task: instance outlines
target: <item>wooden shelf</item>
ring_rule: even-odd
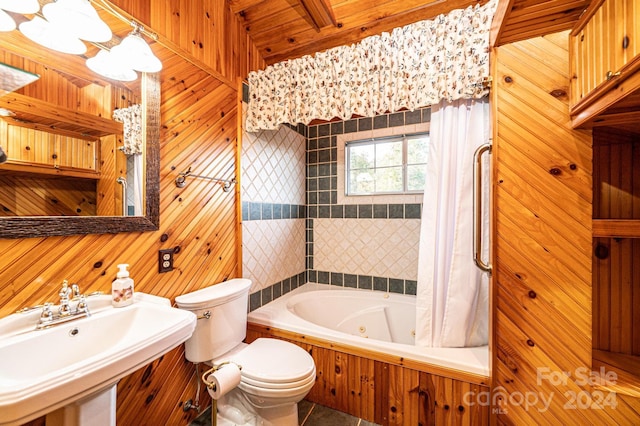
[[[636,219],[592,219],[592,236],[595,237],[624,238],[640,238],[640,220]]]
[[[57,167],[52,165],[29,163],[13,161],[9,160],[9,161],[0,165],[0,174],[9,173],[14,176],[21,174],[32,175],[34,174],[52,177],[71,178],[69,177],[96,180],[100,178],[100,173],[92,170],[61,166]]]
[[[592,370],[599,374],[601,369],[609,377],[601,377],[602,381],[609,381],[601,385],[597,385],[598,388],[635,397],[640,397],[640,356],[629,355],[594,349],[593,353]]]
[[[0,98],[0,106],[12,112],[15,118],[24,122],[32,123],[47,127],[51,130],[56,129],[63,131],[97,138],[113,134],[123,134],[123,125],[117,121],[79,111],[71,110],[14,92]]]

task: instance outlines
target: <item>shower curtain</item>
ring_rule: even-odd
[[[464,347],[485,345],[488,341],[488,275],[477,268],[473,261],[473,155],[477,147],[489,141],[490,124],[487,98],[479,100],[462,99],[450,103],[443,101],[432,107],[429,153],[423,205],[419,251],[416,324],[416,345],[428,347]],[[488,237],[488,212],[483,214],[484,248]],[[488,186],[484,190],[483,199],[488,201]],[[487,259],[488,247],[482,258]],[[488,171],[488,160],[483,167]],[[484,201],[483,206],[489,205]]]
[[[138,216],[146,214],[143,210],[144,205],[143,190],[145,186],[143,173],[144,169],[144,160],[142,154],[134,154],[134,161],[133,182],[129,185],[134,189],[129,192],[133,193],[132,205],[134,206],[134,215]]]

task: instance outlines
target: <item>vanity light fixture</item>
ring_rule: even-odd
[[[143,38],[143,34],[157,40],[157,35],[147,31],[135,21],[130,21],[103,0],[56,0],[44,5],[40,14],[40,0],[0,0],[0,31],[11,31],[17,25],[12,17],[3,10],[24,14],[35,14],[32,19],[20,23],[18,28],[29,39],[47,48],[69,54],[85,54],[88,48],[82,40],[97,44],[102,49],[109,49],[101,43],[107,43],[112,46],[109,51],[101,50],[95,57],[87,59],[86,64],[94,72],[110,79],[121,81],[133,81],[138,77],[135,71],[153,73],[162,70],[162,63],[154,54],[149,45]],[[118,19],[131,23],[133,30],[118,44],[114,46],[113,34],[110,28],[101,18],[91,2],[98,4],[113,13]]]
[[[87,59],[86,64],[89,69],[107,78],[119,81],[132,81],[137,79],[137,73],[132,69],[128,68],[113,58],[113,51],[109,52],[101,49],[95,57]]]
[[[130,34],[125,37],[119,45],[115,46],[111,49],[111,53],[113,60],[128,67],[141,72],[147,72],[151,73],[160,71],[162,68],[162,63],[153,53],[150,47],[142,37],[141,32],[142,28],[136,24],[132,23],[134,29]]]
[[[16,28],[16,24],[13,18],[3,10],[1,8],[0,11],[0,32],[6,32],[14,30]]]
[[[37,13],[40,9],[40,5],[38,0],[0,0],[0,9],[12,12],[23,14],[32,14]]]
[[[107,24],[100,18],[95,8],[90,4],[89,0],[57,0],[43,6],[42,13],[47,20],[60,28],[66,28],[68,32],[81,39],[92,42],[105,42],[111,40],[113,35],[111,30]]]
[[[63,53],[76,54],[84,54],[87,49],[86,45],[78,38],[65,31],[65,29],[51,23],[37,16],[30,21],[25,21],[19,25],[19,30],[29,39],[43,46]]]

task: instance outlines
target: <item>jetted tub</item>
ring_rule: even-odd
[[[312,283],[308,283],[249,313],[248,322],[301,334],[392,356],[398,358],[483,376],[489,376],[489,352],[487,346],[468,348],[426,348],[414,346],[415,312],[415,296],[360,289],[355,289]]]

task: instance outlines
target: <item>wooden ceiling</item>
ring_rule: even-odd
[[[268,64],[319,52],[333,47],[355,43],[366,37],[422,20],[430,19],[440,14],[479,3],[484,4],[488,0],[229,0],[231,10],[237,14],[247,32]],[[493,31],[494,44],[499,45],[572,28],[591,0],[500,0],[496,16],[498,20]]]
[[[496,12],[492,34],[492,44],[497,46],[571,29],[590,4],[592,0],[500,0]]]

